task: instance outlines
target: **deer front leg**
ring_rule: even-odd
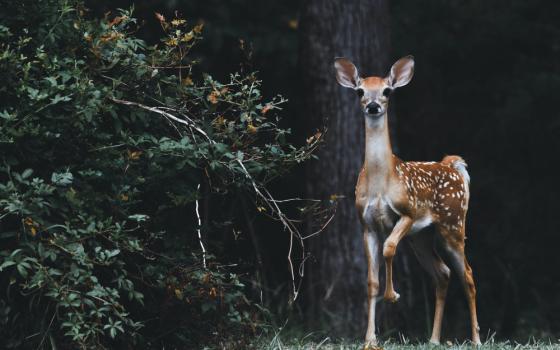
[[[389,236],[385,241],[383,249],[383,255],[385,259],[386,267],[386,286],[384,296],[385,301],[396,302],[400,296],[395,291],[393,287],[392,272],[392,261],[396,251],[397,245],[410,229],[413,222],[412,218],[403,215],[398,221]]]
[[[366,228],[364,231],[364,241],[365,249],[368,265],[368,281],[367,279],[368,287],[368,324],[365,341],[364,350],[377,349],[377,341],[375,333],[375,317],[376,299],[379,289],[379,280],[378,276],[379,274],[380,254],[379,239],[376,233]]]

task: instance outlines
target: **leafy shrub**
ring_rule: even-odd
[[[271,215],[279,214],[265,203],[268,195],[263,186],[296,163],[308,159],[319,138],[298,149],[287,142],[288,130],[280,128],[274,112],[284,100],[280,97],[264,102],[259,91],[260,82],[254,74],[232,74],[228,83],[220,83],[207,74],[197,79],[191,51],[202,37],[203,24],[192,25],[179,18],[168,20],[157,14],[164,35],[160,44],[149,45],[135,36],[137,22],[130,11],[121,10],[118,16],[91,20],[81,1],[75,0],[4,2],[0,25],[0,275],[0,336],[6,348],[187,348],[202,344],[216,344],[243,332],[253,332],[259,328],[257,309],[250,303],[237,276],[209,252],[202,255],[198,234],[212,247],[213,232],[231,230],[232,214],[218,209],[223,203],[247,195]],[[204,200],[207,211],[202,213],[205,224],[199,226],[199,203]],[[230,347],[247,345],[232,340]]]

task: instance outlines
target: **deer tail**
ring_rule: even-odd
[[[465,185],[465,188],[468,194],[470,181],[470,176],[467,170],[467,164],[463,158],[459,156],[454,155],[450,155],[443,158],[441,162],[444,165],[449,166],[453,168],[458,171],[462,178]]]

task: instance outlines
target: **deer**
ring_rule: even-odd
[[[406,56],[395,62],[385,78],[374,76],[362,78],[354,64],[348,58],[336,58],[334,64],[337,82],[344,87],[352,89],[357,93],[365,122],[365,156],[355,190],[355,204],[363,229],[363,237],[368,266],[367,275],[368,321],[364,349],[378,349],[378,343],[375,332],[375,310],[379,289],[379,270],[382,256],[385,263],[386,282],[383,299],[394,304],[401,296],[394,290],[392,264],[399,242],[407,235],[420,264],[432,278],[435,286],[435,309],[433,326],[430,343],[440,344],[441,329],[446,297],[451,271],[436,251],[435,236],[439,236],[449,258],[464,287],[469,309],[473,345],[481,345],[476,307],[476,290],[472,271],[465,254],[465,223],[469,200],[470,177],[466,169],[467,165],[461,156],[447,155],[439,162],[402,161],[392,151],[388,126],[388,107],[393,91],[408,84],[413,77],[415,64],[413,56]],[[435,235],[426,233],[428,226],[435,228]]]

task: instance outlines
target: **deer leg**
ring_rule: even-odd
[[[377,234],[371,231],[366,229],[364,233],[364,241],[365,249],[368,265],[368,325],[365,340],[365,350],[371,349],[375,349],[377,345],[377,341],[375,333],[375,315],[376,299],[379,289],[379,279],[378,277],[379,273],[380,253],[379,240]]]
[[[479,333],[479,327],[477,318],[476,303],[476,290],[472,270],[467,261],[464,251],[464,234],[459,232],[454,236],[457,236],[448,240],[447,248],[450,253],[450,257],[455,268],[462,281],[467,299],[470,313],[472,340],[473,344],[477,345],[481,345]]]
[[[387,239],[384,241],[383,254],[386,266],[386,286],[384,296],[385,301],[396,302],[400,296],[395,291],[393,287],[392,272],[392,262],[399,242],[410,229],[414,220],[407,216],[402,216],[398,221]]]
[[[419,234],[418,236],[414,236],[412,240],[412,247],[421,265],[431,276],[435,284],[436,293],[435,300],[435,309],[432,334],[430,339],[430,343],[435,344],[440,344],[441,328],[445,304],[445,300],[450,276],[450,270],[437,253],[434,246],[434,239],[433,235],[425,234]]]

